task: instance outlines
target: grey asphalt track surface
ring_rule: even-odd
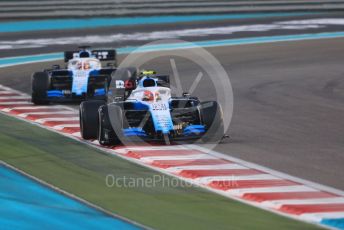
[[[230,128],[227,133],[231,138],[218,145],[214,150],[302,178],[344,190],[344,64],[344,38],[315,40],[286,42],[207,48],[217,58],[229,74],[234,93],[234,113]],[[30,76],[32,72],[48,67],[56,61],[49,63],[40,63],[11,67],[0,69],[0,83],[25,92],[30,93]],[[191,85],[200,70],[199,66],[194,65],[187,61],[176,59],[178,70],[186,89]],[[161,73],[172,74],[169,58],[160,58],[146,64],[145,68],[152,67]],[[212,93],[209,89],[209,82],[205,77],[195,91],[195,95],[203,99],[212,98]]]

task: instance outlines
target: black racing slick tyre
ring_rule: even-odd
[[[34,72],[32,76],[32,95],[31,99],[34,104],[39,105],[49,104],[49,102],[47,96],[47,92],[49,88],[50,82],[49,76],[48,73],[44,72]]]
[[[98,136],[98,140],[101,145],[109,146],[118,145],[122,144],[121,139],[123,135],[122,133],[123,125],[123,112],[121,107],[116,105],[110,104],[108,105],[102,106],[99,111],[99,123]],[[111,116],[111,121],[110,119]]]
[[[205,125],[206,131],[205,135],[201,138],[205,142],[218,142],[223,138],[224,134],[224,129],[223,114],[221,106],[218,102],[214,101],[209,101],[207,102],[201,102],[200,112],[203,125]]]
[[[82,138],[87,140],[90,139],[95,139],[97,138],[98,130],[98,120],[99,120],[98,116],[98,112],[99,108],[105,104],[105,102],[100,100],[95,100],[91,101],[85,101],[80,104],[79,113],[80,119],[79,117],[80,123],[80,130]]]

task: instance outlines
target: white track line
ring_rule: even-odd
[[[198,178],[194,179],[199,183],[204,184],[208,184],[215,181],[231,181],[236,182],[234,181],[253,180],[280,180],[282,179],[269,174],[255,174],[257,175],[233,176],[214,176]]]
[[[309,221],[315,222],[319,222],[323,219],[331,219],[344,218],[344,212],[323,212],[319,213],[308,213],[299,215],[300,218],[305,219]]]
[[[61,111],[59,112],[36,112],[24,113],[18,114],[19,117],[26,118],[27,116],[38,115],[53,115],[51,116],[59,114],[64,115],[74,115],[72,114],[76,115],[76,113],[75,112],[67,111]]]
[[[4,91],[0,91],[0,95],[1,97],[4,96],[8,96],[16,93],[13,92],[5,91]]]
[[[81,138],[81,133],[79,132],[74,132],[76,133],[73,133],[70,135]]]
[[[0,95],[0,100],[3,99],[10,99],[14,101],[14,102],[18,99],[26,99],[31,100],[31,97],[27,96],[12,96]]]
[[[311,188],[307,186],[301,185],[297,185],[295,186],[284,186],[268,187],[258,188],[232,189],[228,190],[227,192],[233,195],[240,196],[241,196],[247,193],[275,193],[298,192],[311,192],[318,191],[318,190]]]
[[[163,156],[155,156],[145,157],[141,157],[140,160],[146,163],[150,163],[156,160],[189,160],[206,159],[217,159],[217,158],[204,154],[195,154],[193,155],[181,155]]]
[[[32,106],[27,105],[29,106],[21,106],[9,108],[3,109],[4,112],[10,112],[14,110],[40,110],[45,109],[54,110],[59,109],[64,110],[61,107],[57,106],[34,106],[30,105]]]
[[[175,173],[179,172],[183,170],[207,170],[226,169],[248,169],[248,168],[238,164],[222,164],[218,165],[194,165],[182,166],[170,167],[166,169],[167,171]]]
[[[30,104],[32,105],[24,106],[20,106],[13,108],[9,108],[9,112],[11,110],[18,110],[31,109],[35,110],[46,109],[63,109],[63,107],[57,106],[37,106]]]
[[[177,146],[178,145],[174,146],[150,146],[144,147],[146,146],[134,147],[124,147],[116,150],[123,152],[124,151],[128,152],[129,151],[150,151],[155,150],[159,151],[174,150],[190,150],[190,148],[188,148],[181,146]]]
[[[79,121],[79,116],[75,116],[77,117],[72,117],[62,118],[64,117],[60,118],[58,117],[44,118],[35,120],[35,122],[42,124],[46,123],[44,122],[55,121]]]
[[[299,199],[283,200],[267,201],[261,202],[261,204],[267,207],[278,209],[279,208],[283,205],[302,204],[335,204],[344,203],[344,197],[338,197],[334,198],[327,198],[309,199]]]
[[[25,102],[27,101],[17,101],[3,102],[0,101],[0,105],[11,105],[22,104],[26,104],[29,105],[27,106],[32,105],[29,101]]]
[[[59,130],[63,130],[65,128],[69,128],[80,127],[80,125],[78,124],[66,124],[64,125],[58,125],[51,127],[54,129]]]

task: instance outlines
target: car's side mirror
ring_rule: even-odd
[[[116,66],[115,63],[107,63],[107,65],[105,66],[113,68]]]
[[[190,93],[186,92],[183,92],[182,96],[185,97],[190,97]]]
[[[60,69],[60,65],[53,65],[52,68],[54,70]]]

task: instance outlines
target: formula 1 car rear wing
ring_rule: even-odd
[[[116,61],[116,50],[112,49],[108,49],[108,50],[103,49],[101,50],[94,50],[90,51],[86,50],[76,51],[65,51],[64,54],[64,61],[67,62],[72,59],[74,58],[81,57],[81,55],[89,54],[89,57],[94,57],[101,61]]]

